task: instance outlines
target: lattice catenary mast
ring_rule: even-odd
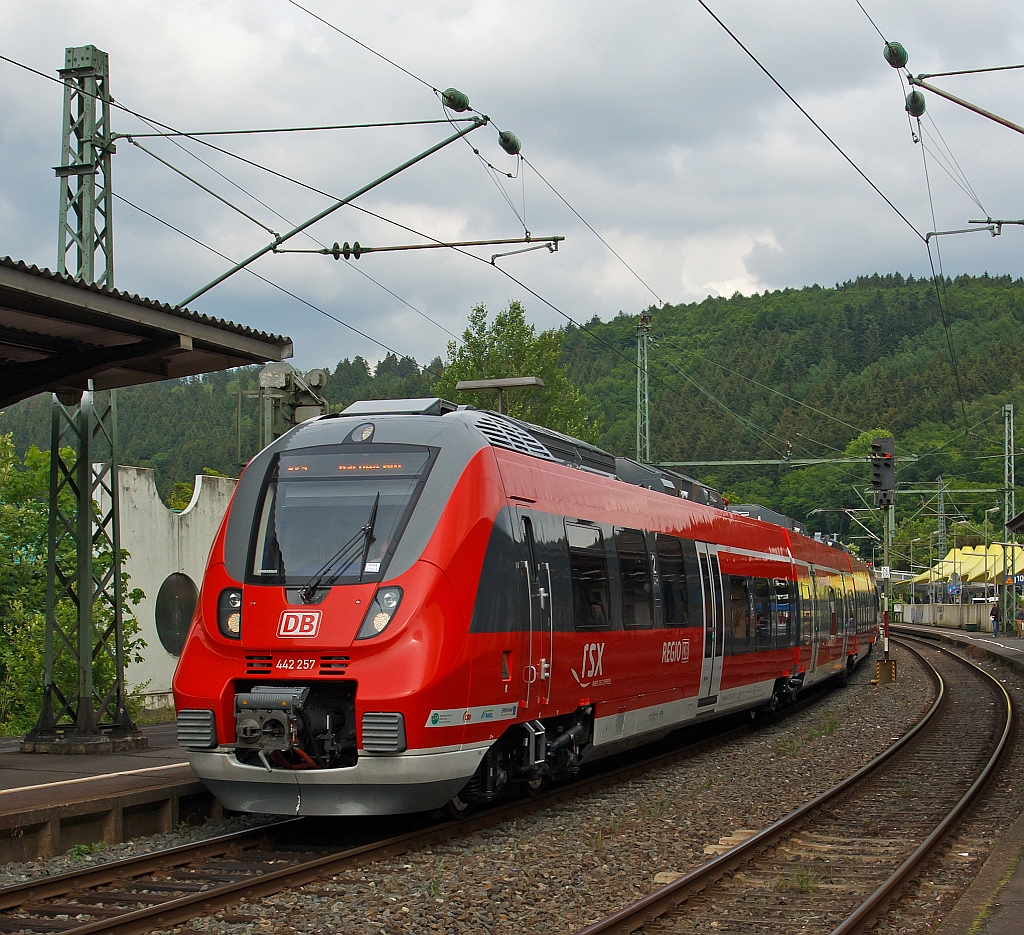
[[[649,380],[648,357],[650,330],[652,319],[650,315],[641,313],[637,328],[637,374],[636,419],[637,430],[636,447],[636,460],[641,463],[651,463],[649,399]]]
[[[112,389],[104,402],[88,383],[86,392],[52,394],[46,608],[44,700],[37,724],[22,747],[29,752],[85,752],[141,745],[144,741],[127,712],[126,698],[117,464],[117,395]],[[109,62],[106,53],[90,45],[66,49],[65,67],[59,71],[65,86],[62,119],[62,163],[55,169],[60,185],[57,271],[83,281],[113,288],[113,255],[111,165],[112,145],[110,121]]]

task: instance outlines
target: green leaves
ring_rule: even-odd
[[[479,409],[497,409],[497,398],[494,392],[461,393],[454,388],[459,381],[525,376],[537,376],[544,380],[545,387],[528,387],[506,391],[506,410],[509,415],[595,443],[599,441],[601,420],[588,418],[589,403],[586,397],[569,379],[562,364],[564,332],[552,329],[537,334],[535,327],[526,321],[525,310],[518,301],[513,301],[488,324],[488,311],[483,304],[473,307],[462,345],[450,341],[443,376],[433,386],[432,393],[460,403],[472,404]]]
[[[33,726],[40,711],[44,677],[44,659],[49,478],[49,454],[31,446],[22,461],[15,455],[12,436],[0,434],[0,732],[6,735],[22,733]],[[128,589],[128,576],[123,573],[125,656],[139,662],[144,644],[131,608],[145,597],[140,589]],[[54,668],[57,685],[74,684],[77,678],[75,662],[57,641]],[[106,692],[114,681],[114,665],[109,655],[94,651],[94,684],[99,691]],[[94,606],[94,621],[98,632],[104,631],[114,622],[110,605],[99,600]],[[76,609],[68,599],[57,604],[56,617],[66,631],[73,631]],[[67,538],[58,552],[58,563],[70,571],[73,560],[73,543]],[[94,556],[95,572],[100,575],[111,565],[111,552],[100,549]],[[74,512],[70,489],[63,493],[65,510],[69,515]]]

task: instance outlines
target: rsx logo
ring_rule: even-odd
[[[599,678],[603,673],[603,654],[605,647],[605,643],[590,643],[584,645],[580,671],[579,675],[575,669],[571,669],[572,674],[580,686],[584,688],[588,687],[591,679]],[[581,680],[585,678],[589,680],[585,682]]]
[[[322,610],[306,610],[302,611],[286,611],[282,612],[277,630],[277,637],[306,637],[311,638],[317,636],[322,616]]]

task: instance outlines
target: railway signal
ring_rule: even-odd
[[[872,486],[875,492],[876,505],[883,506],[890,506],[894,503],[895,479],[895,442],[893,438],[877,438],[872,441],[871,452]]]
[[[872,440],[870,460],[872,473],[872,484],[875,494],[876,505],[886,507],[884,527],[884,569],[890,569],[890,548],[894,532],[894,506],[896,479],[895,439],[889,436]],[[885,583],[882,606],[883,659],[877,665],[879,682],[895,681],[895,665],[891,664],[889,657],[889,614],[892,596],[891,577],[883,575]]]

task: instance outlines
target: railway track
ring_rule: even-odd
[[[936,684],[936,699],[925,718],[881,755],[838,785],[712,860],[619,911],[580,930],[577,935],[642,932],[646,935],[698,932],[734,933],[767,932],[848,935],[865,931],[879,920],[964,814],[995,769],[1013,733],[1013,703],[999,681],[972,662],[932,643],[900,641],[926,663]]]
[[[719,722],[684,732],[687,738],[700,731],[714,731],[682,745],[663,742],[661,750],[638,761],[629,762],[533,796],[488,808],[461,820],[436,823],[379,840],[379,822],[363,824],[364,829],[374,828],[377,838],[346,847],[317,847],[306,843],[315,832],[310,819],[291,819],[201,842],[97,865],[0,889],[0,933],[45,933],[133,935],[194,920],[244,899],[255,899],[456,837],[465,836],[540,809],[615,785],[654,769],[728,743],[759,728],[757,722],[736,718],[732,727]],[[774,716],[784,718],[803,711],[829,690],[824,687]]]

